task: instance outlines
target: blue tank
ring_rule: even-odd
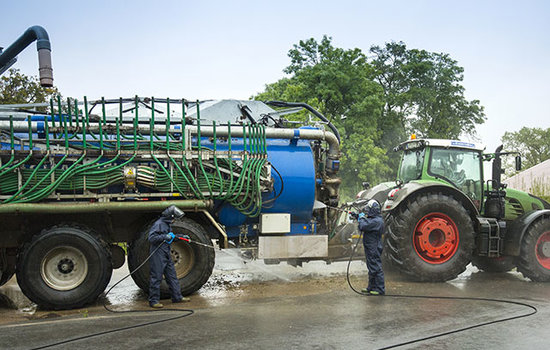
[[[313,233],[311,223],[313,207],[315,199],[315,167],[312,150],[308,141],[298,140],[267,139],[268,160],[272,165],[272,176],[274,180],[274,192],[262,195],[265,204],[262,208],[262,213],[290,213],[292,222],[291,227],[291,234]],[[234,238],[240,234],[240,226],[244,224],[253,224],[258,222],[258,218],[248,218],[232,206],[226,203],[220,203],[217,215],[220,223],[225,225],[229,236]],[[242,142],[235,138],[232,142],[232,150],[242,150]],[[224,144],[218,144],[218,150],[228,150]],[[205,147],[210,146],[205,143]]]

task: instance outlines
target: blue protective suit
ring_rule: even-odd
[[[378,203],[375,203],[375,205],[369,208],[365,216],[358,220],[359,229],[363,234],[363,243],[365,252],[369,278],[368,282],[367,291],[375,291],[385,295],[385,288],[384,273],[382,267],[381,255],[383,249],[382,240],[382,236],[385,227],[383,219],[380,212],[380,207]]]
[[[150,243],[150,255],[160,244],[161,246],[151,257],[149,261],[150,269],[149,303],[152,305],[158,303],[160,299],[160,286],[164,275],[169,287],[172,301],[175,302],[182,300],[181,290],[180,286],[170,252],[170,244],[163,243],[167,238],[168,233],[171,232],[171,227],[172,217],[163,215],[153,223],[148,234],[148,240]]]

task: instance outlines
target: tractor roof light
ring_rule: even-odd
[[[415,133],[411,134],[410,140],[411,139],[412,140],[416,140],[417,137]]]

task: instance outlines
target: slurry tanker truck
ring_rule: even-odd
[[[172,225],[174,233],[190,236],[190,241],[177,241],[170,246],[183,294],[188,295],[198,290],[208,280],[214,266],[215,244],[220,248],[245,247],[252,256],[273,264],[283,260],[295,265],[310,260],[332,260],[345,255],[349,241],[335,230],[340,211],[336,210],[339,194],[339,135],[337,129],[321,114],[306,104],[297,103],[224,100],[220,101],[193,102],[183,99],[137,97],[94,101],[56,98],[45,104],[0,105],[0,285],[5,283],[15,274],[22,290],[29,299],[45,308],[64,309],[79,307],[96,299],[106,288],[113,270],[122,266],[127,259],[131,271],[147,260],[149,249],[146,234],[151,223],[167,206],[176,205],[187,214]],[[16,62],[16,55],[36,40],[39,57],[40,82],[44,86],[53,86],[49,37],[41,26],[30,27],[13,45],[0,52],[0,75]],[[304,109],[317,120],[311,123],[289,124],[286,116]],[[132,275],[136,284],[147,292],[149,268],[146,264]],[[163,283],[161,293],[168,295],[167,285]]]
[[[304,108],[325,119],[308,105],[278,102],[240,101],[229,100],[204,102],[136,97],[129,99],[84,101],[58,99],[46,105],[2,106],[0,116],[1,143],[0,158],[0,255],[1,283],[5,283],[14,273],[22,290],[29,299],[46,308],[74,308],[93,301],[104,291],[113,270],[125,264],[125,252],[119,243],[128,242],[128,265],[132,271],[148,257],[150,248],[145,235],[150,224],[164,208],[174,204],[187,214],[173,224],[174,233],[190,236],[191,242],[179,241],[172,244],[172,255],[184,295],[194,293],[208,280],[214,265],[213,240],[221,249],[231,246],[248,247],[255,257],[271,262],[288,261],[295,264],[314,259],[328,260],[343,252],[345,240],[335,234],[338,198],[339,143],[337,131],[331,124],[323,121],[332,131],[323,130],[324,125],[284,128],[286,114]],[[147,292],[149,269],[146,265],[132,275],[137,285]],[[328,242],[332,239],[336,243],[331,255]],[[36,108],[47,108],[49,113],[33,112]],[[167,285],[161,288],[167,294]]]

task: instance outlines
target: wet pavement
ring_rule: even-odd
[[[123,348],[136,349],[158,347],[217,349],[372,349],[381,348],[482,323],[531,313],[526,306],[485,301],[426,299],[409,299],[389,297],[369,297],[357,295],[350,290],[345,279],[346,263],[333,263],[311,262],[298,269],[287,265],[265,265],[260,261],[242,261],[237,250],[217,251],[217,262],[213,277],[187,304],[177,304],[178,309],[194,309],[193,315],[166,322],[102,335],[57,346],[56,349],[78,349]],[[405,346],[400,348],[445,349],[550,349],[550,334],[547,329],[550,318],[550,284],[528,282],[519,273],[489,274],[470,268],[458,278],[446,283],[414,283],[392,274],[387,274],[387,293],[398,294],[494,298],[518,301],[535,306],[539,312],[532,316],[485,326]],[[185,312],[148,312],[146,297],[129,278],[121,283],[107,297],[86,308],[67,311],[36,310],[32,307],[18,309],[0,308],[0,348],[30,349],[99,332],[185,315]],[[352,284],[357,288],[363,288],[367,269],[362,261],[356,261],[352,263]],[[118,314],[108,312],[101,306],[104,301],[116,310],[144,310],[139,312]],[[127,268],[116,270],[111,285],[127,274]]]

